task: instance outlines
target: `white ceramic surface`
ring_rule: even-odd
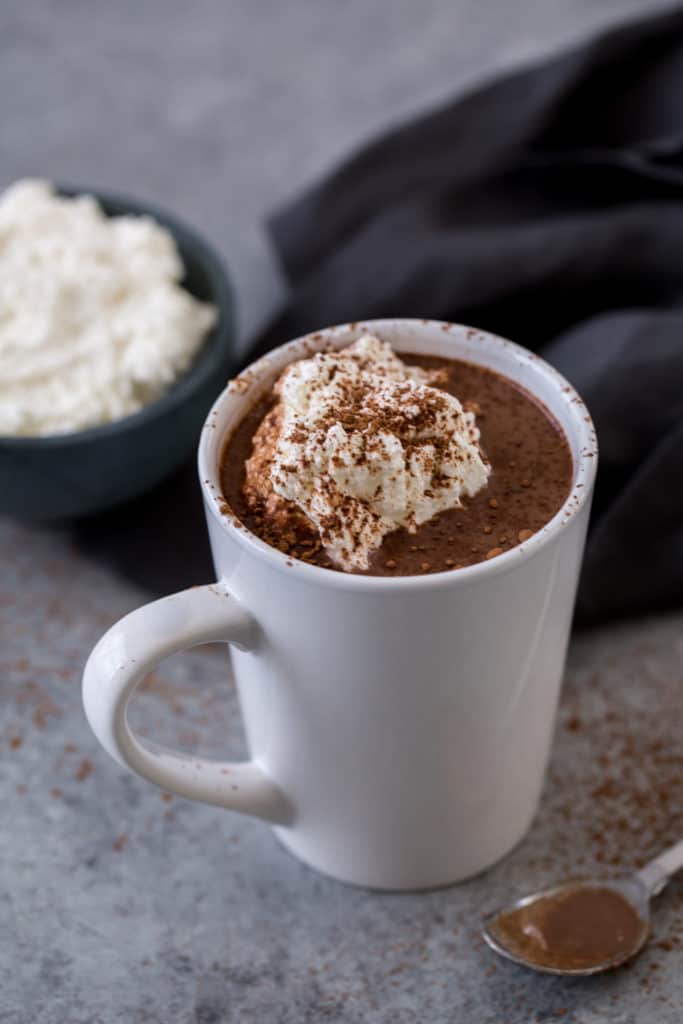
[[[417,889],[459,881],[493,864],[525,835],[537,806],[552,734],[597,461],[595,432],[585,406],[567,382],[543,361],[518,346],[476,329],[430,321],[386,320],[327,329],[281,347],[243,373],[217,400],[204,428],[199,449],[199,470],[218,582],[165,598],[131,613],[103,636],[86,665],[83,688],[85,711],[97,738],[115,759],[151,781],[178,794],[259,816],[273,823],[280,840],[302,860],[337,879],[378,888]],[[561,423],[572,447],[575,480],[567,503],[540,533],[502,556],[464,569],[417,577],[385,578],[348,575],[294,561],[254,537],[222,511],[218,469],[223,439],[286,363],[305,352],[347,344],[368,328],[401,351],[467,359],[501,372],[538,396]],[[126,706],[134,690],[158,661],[191,645],[218,640],[229,641],[252,760],[244,764],[209,761],[156,747],[135,737],[126,722]]]

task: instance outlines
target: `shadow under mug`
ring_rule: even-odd
[[[218,582],[172,595],[136,610],[112,627],[93,650],[84,671],[83,692],[86,715],[99,741],[117,762],[175,794],[260,817],[272,823],[281,842],[302,860],[337,879],[375,888],[420,889],[459,881],[492,865],[525,835],[537,807],[553,729],[597,462],[597,446],[592,422],[580,397],[554,369],[523,348],[479,330],[432,321],[384,320],[333,327],[282,346],[247,369],[220,395],[208,417],[199,446],[199,473]],[[293,560],[259,540],[223,511],[218,468],[224,440],[289,361],[314,351],[345,346],[369,329],[397,351],[468,360],[499,372],[538,397],[561,424],[573,453],[573,480],[569,498],[546,526],[524,543],[490,561],[430,575],[388,578],[345,574]],[[212,761],[157,746],[134,735],[127,722],[126,707],[137,686],[160,660],[187,647],[216,640],[229,643],[252,761],[241,763]]]

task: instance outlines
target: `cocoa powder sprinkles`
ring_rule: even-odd
[[[464,498],[462,507],[448,509],[419,525],[414,533],[402,527],[387,534],[362,574],[382,576],[425,574],[453,570],[495,557],[525,541],[546,524],[561,507],[570,490],[573,469],[570,451],[562,431],[546,409],[527,392],[494,372],[467,362],[401,353],[402,362],[429,372],[435,386],[458,398],[465,410],[476,416],[481,448],[490,466],[488,481],[474,497]],[[326,551],[324,522],[320,532],[293,502],[284,502],[278,495],[260,497],[247,487],[245,466],[250,460],[250,474],[266,469],[267,449],[280,428],[275,396],[271,393],[250,410],[224,448],[220,482],[229,508],[246,527],[270,545],[296,559],[340,571]],[[344,422],[353,428],[357,414],[351,402]],[[345,510],[343,501],[338,510],[342,517]]]

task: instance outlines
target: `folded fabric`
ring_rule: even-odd
[[[678,9],[621,28],[546,63],[499,80],[374,142],[273,219],[270,228],[292,289],[287,307],[249,352],[249,360],[276,344],[327,324],[384,316],[418,316],[464,322],[497,332],[541,353],[577,386],[595,418],[601,449],[600,473],[579,596],[579,614],[587,619],[654,609],[683,601],[683,10]]]

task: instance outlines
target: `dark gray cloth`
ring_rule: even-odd
[[[499,80],[374,142],[273,219],[271,230],[293,290],[287,308],[252,349],[249,358],[281,342],[328,324],[384,316],[418,316],[465,322],[503,334],[540,353],[574,382],[595,417],[601,449],[599,480],[579,599],[579,613],[588,619],[652,609],[683,601],[683,11],[679,9],[611,32],[557,59]]]

